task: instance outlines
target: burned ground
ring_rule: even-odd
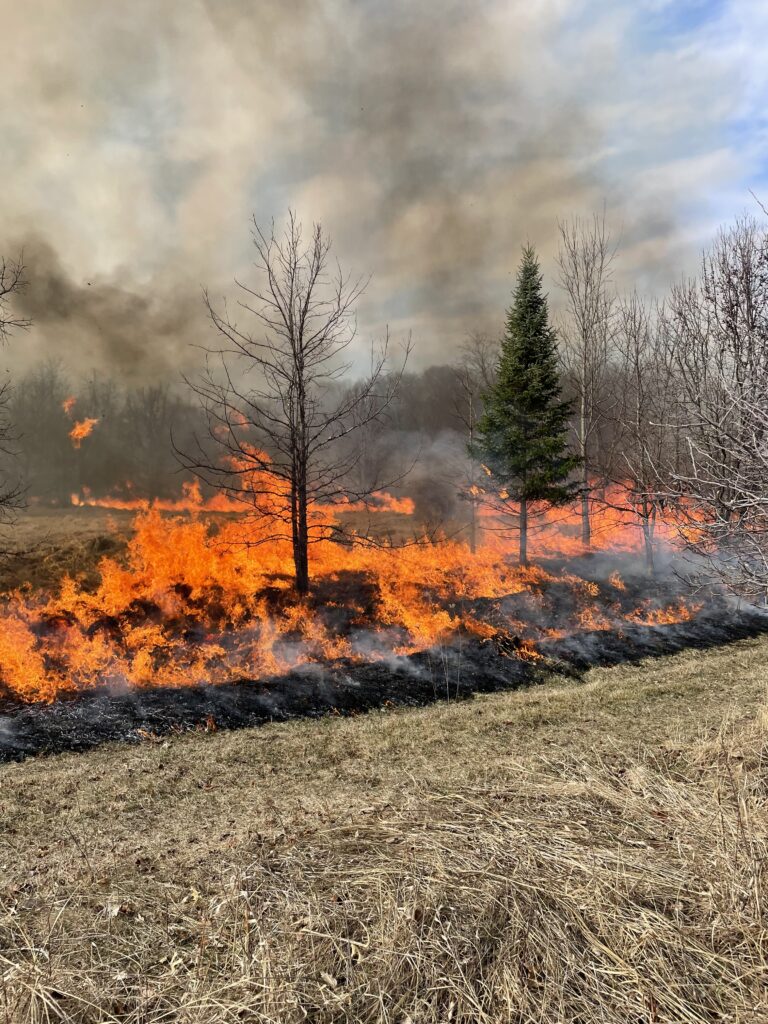
[[[767,632],[768,623],[763,615],[733,612],[723,605],[684,623],[655,626],[627,625],[621,630],[596,630],[538,643],[539,657],[531,657],[515,636],[503,631],[482,641],[475,637],[408,656],[365,663],[342,661],[309,665],[278,677],[205,686],[103,690],[72,695],[48,705],[16,705],[6,700],[0,720],[0,762],[36,754],[88,749],[113,740],[140,742],[148,737],[193,729],[239,728],[302,717],[354,715],[387,706],[418,706],[445,699],[462,700],[478,694],[536,685],[553,675],[577,677],[592,666],[631,663],[685,649],[704,649]]]
[[[768,620],[754,610],[740,610],[710,591],[691,596],[674,571],[650,578],[631,553],[549,557],[529,569],[517,570],[495,555],[475,563],[466,548],[418,547],[374,555],[384,562],[343,561],[349,554],[333,544],[309,600],[296,601],[280,561],[259,572],[260,548],[247,559],[216,548],[218,533],[232,517],[214,517],[211,535],[202,521],[155,515],[134,521],[131,513],[85,508],[57,516],[38,509],[27,516],[5,561],[7,588],[15,589],[24,575],[25,592],[9,598],[4,620],[6,665],[0,683],[0,760],[92,747],[117,738],[129,741],[186,729],[237,728],[303,716],[351,715],[388,705],[415,705],[536,684],[549,674],[579,674],[596,665],[629,663],[691,647],[702,648],[761,633]],[[172,545],[181,543],[188,558],[202,557],[202,571],[188,576],[184,559],[166,555]],[[256,644],[258,672],[244,672]],[[55,598],[58,587],[69,587],[67,600]]]

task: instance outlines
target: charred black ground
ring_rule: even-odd
[[[89,692],[47,705],[14,706],[7,702],[0,720],[0,761],[9,761],[43,753],[86,750],[113,740],[136,742],[180,730],[249,727],[272,721],[332,714],[353,715],[384,706],[418,706],[439,700],[470,699],[473,695],[532,685],[553,673],[578,674],[594,666],[633,662],[690,648],[706,648],[768,632],[768,618],[754,609],[736,611],[721,601],[713,601],[698,616],[686,622],[657,626],[628,625],[612,630],[591,630],[567,637],[540,641],[537,645],[541,660],[527,660],[515,636],[505,632],[485,641],[464,637],[449,645],[407,656],[363,664],[345,661],[309,665],[288,674],[260,680],[244,679],[217,686],[141,689],[118,692]]]

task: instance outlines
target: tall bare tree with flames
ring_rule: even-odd
[[[200,380],[188,382],[203,404],[208,424],[207,437],[179,454],[183,465],[236,500],[270,525],[265,538],[291,537],[296,592],[306,596],[310,586],[309,549],[312,542],[328,537],[332,516],[316,512],[352,501],[365,502],[384,481],[355,485],[355,467],[361,456],[361,447],[345,443],[350,435],[380,418],[393,400],[407,359],[408,344],[397,372],[387,370],[389,335],[371,355],[371,368],[355,388],[341,389],[340,382],[353,366],[348,353],[356,334],[355,306],[367,286],[367,279],[349,277],[331,257],[331,240],[318,223],[306,239],[297,215],[290,211],[285,229],[265,231],[253,220],[256,280],[252,285],[238,281],[240,310],[255,326],[254,332],[241,325],[225,306],[219,311],[206,292],[205,303],[221,344],[207,350],[206,369]]]

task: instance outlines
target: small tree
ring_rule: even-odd
[[[483,408],[483,395],[489,392],[494,385],[499,341],[476,331],[461,346],[459,360],[455,368],[458,391],[455,403],[455,414],[465,434],[469,456],[467,462],[459,470],[460,480],[459,497],[469,505],[469,543],[471,552],[475,553],[478,545],[479,523],[478,513],[482,500],[483,473],[478,458],[476,435]]]
[[[370,497],[372,490],[390,482],[365,480],[360,490],[354,486],[355,470],[362,456],[359,447],[347,443],[349,436],[379,418],[391,403],[403,373],[386,373],[387,342],[372,357],[369,373],[356,387],[339,393],[339,382],[351,367],[344,357],[356,334],[355,305],[366,285],[364,279],[349,279],[330,258],[331,241],[317,223],[306,241],[296,216],[291,211],[284,233],[265,232],[253,221],[256,280],[252,286],[237,282],[243,296],[240,307],[256,326],[254,334],[206,298],[210,318],[222,344],[208,351],[208,372],[190,385],[201,401],[208,420],[208,439],[192,444],[193,451],[178,451],[183,465],[246,506],[270,526],[264,540],[289,537],[292,543],[295,589],[300,596],[309,591],[309,545],[330,535],[331,517],[312,513],[314,509]]]
[[[496,381],[485,397],[483,414],[477,426],[476,451],[486,466],[499,493],[489,499],[498,512],[509,515],[517,505],[520,564],[527,565],[527,540],[529,516],[533,506],[562,505],[573,499],[576,490],[567,480],[581,461],[568,450],[567,441],[572,405],[562,400],[558,369],[557,335],[549,323],[547,298],[542,291],[542,278],[534,249],[529,245],[523,251],[513,303],[508,312]]]
[[[655,555],[654,542],[657,520],[665,502],[663,494],[669,487],[661,473],[672,473],[679,464],[680,431],[673,428],[672,423],[679,399],[677,380],[666,368],[666,339],[663,314],[634,293],[618,303],[613,358],[613,444],[603,453],[604,477],[619,485],[617,490],[609,489],[602,499],[608,506],[634,516],[642,532],[646,567],[650,575],[655,574]]]
[[[595,472],[597,458],[595,450],[599,441],[598,434],[606,412],[601,406],[613,330],[614,297],[611,290],[612,266],[616,251],[607,228],[604,214],[593,216],[591,222],[575,218],[568,223],[559,223],[560,244],[557,260],[560,272],[559,282],[567,297],[567,316],[560,332],[563,350],[563,362],[571,383],[575,389],[578,407],[576,430],[581,467],[581,496],[582,541],[586,548],[591,542],[590,500],[591,478]]]
[[[0,258],[0,345],[4,345],[15,330],[27,330],[32,322],[15,314],[10,301],[24,288],[24,262],[20,259],[12,261]],[[11,395],[10,384],[7,379],[0,383],[0,452],[6,455],[12,455],[13,432],[8,412]],[[7,520],[11,518],[14,510],[20,506],[22,494],[20,487],[4,474],[0,480],[0,520]]]

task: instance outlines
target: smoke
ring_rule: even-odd
[[[17,302],[24,316],[31,318],[36,327],[35,338],[27,350],[27,357],[46,354],[46,340],[56,338],[58,354],[68,366],[81,369],[108,369],[117,379],[133,384],[178,378],[181,369],[190,363],[190,342],[201,337],[200,292],[185,294],[183,284],[169,293],[122,283],[118,277],[77,281],[65,268],[51,245],[39,236],[20,240],[15,249],[23,251],[28,270],[26,287]]]
[[[633,52],[635,5],[594,4],[589,12],[557,0],[535,5],[486,0],[471,5],[452,0],[420,5],[398,0],[385,5],[338,0],[255,5],[248,0],[192,0],[182,5],[161,5],[145,0],[118,8],[87,0],[42,0],[33,16],[22,4],[3,12],[4,36],[13,41],[0,72],[4,95],[25,97],[0,111],[0,242],[3,248],[24,242],[32,280],[25,302],[36,329],[9,354],[16,365],[43,355],[62,355],[75,372],[112,371],[146,383],[193,370],[206,329],[199,288],[232,295],[232,275],[248,278],[250,213],[265,222],[294,205],[305,220],[319,219],[333,233],[341,263],[374,277],[360,310],[360,338],[366,342],[388,321],[394,331],[413,329],[418,363],[447,362],[468,330],[498,328],[522,242],[535,241],[550,269],[557,218],[607,203],[609,216],[622,234],[627,281],[657,286],[660,266],[679,272],[691,247],[691,195],[707,193],[738,172],[736,158],[719,143],[726,106],[708,100],[734,94],[738,59],[730,51],[713,71],[703,35],[698,50],[654,54],[653,75],[647,76],[648,54]],[[678,135],[669,132],[694,108],[698,117]]]

